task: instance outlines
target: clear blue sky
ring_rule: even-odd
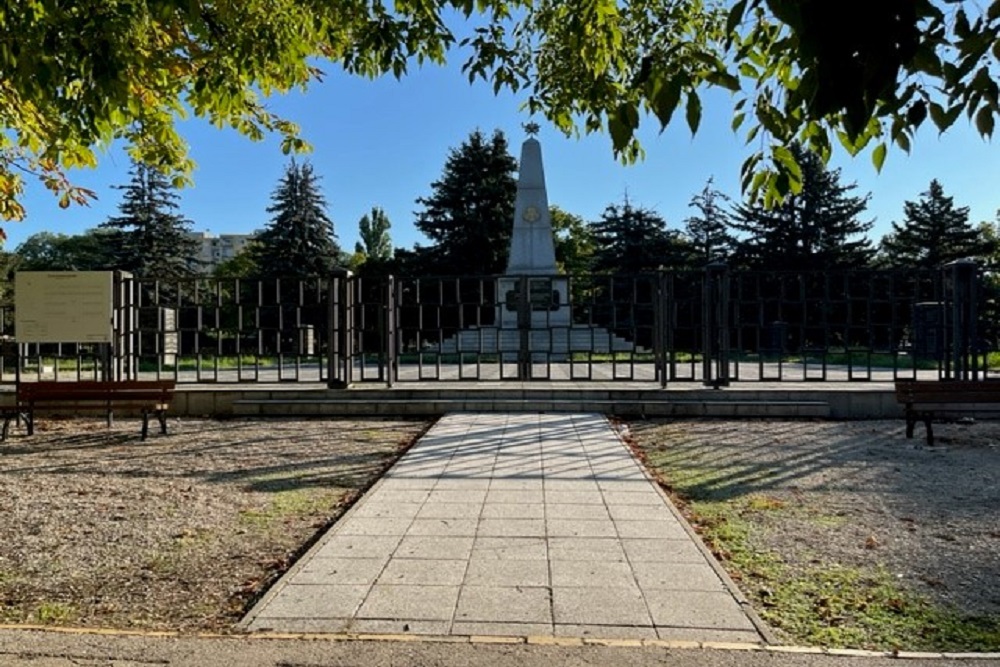
[[[446,156],[477,128],[488,134],[498,127],[507,135],[513,155],[518,158],[528,116],[519,110],[521,99],[506,93],[498,97],[482,82],[471,85],[457,66],[415,68],[403,79],[366,80],[329,71],[326,79],[308,92],[270,100],[273,110],[301,124],[304,137],[314,145],[314,152],[306,157],[319,175],[339,241],[344,250],[352,250],[358,235],[358,220],[373,206],[382,206],[391,220],[393,245],[407,247],[428,241],[413,228],[415,199],[429,194],[431,183],[441,176]],[[692,139],[679,113],[669,130],[661,135],[655,119],[645,120],[641,135],[647,154],[643,162],[625,167],[613,158],[609,137],[603,134],[569,139],[538,118],[550,202],[587,220],[596,220],[607,205],[621,201],[626,192],[632,203],[657,210],[672,228],[679,228],[693,212],[688,203],[712,176],[718,189],[739,198],[739,168],[751,149],[729,129],[733,103],[727,94],[708,97],[700,132]],[[840,150],[831,165],[842,168],[842,182],[857,182],[857,193],[872,195],[867,218],[876,220],[872,238],[878,240],[902,214],[903,200],[916,200],[935,177],[958,205],[971,206],[970,221],[994,220],[999,204],[1000,151],[979,137],[962,118],[953,130],[941,137],[929,126],[917,138],[911,155],[892,150],[881,174],[876,173],[867,154],[853,159]],[[273,138],[256,144],[230,130],[218,130],[195,118],[181,125],[198,166],[194,186],[182,191],[181,213],[194,222],[194,230],[221,233],[250,233],[265,226],[270,197],[288,161]],[[118,150],[103,155],[98,169],[72,172],[72,181],[95,190],[100,198],[89,207],[58,208],[53,198],[38,185],[29,185],[26,221],[5,224],[9,239],[4,248],[11,251],[29,235],[42,231],[74,234],[95,226],[116,213],[121,193],[110,186],[128,183],[128,159]]]

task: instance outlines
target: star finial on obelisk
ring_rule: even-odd
[[[527,134],[530,137],[537,135],[540,130],[540,128],[538,124],[534,122],[529,122],[522,125],[523,129]]]

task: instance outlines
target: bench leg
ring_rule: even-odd
[[[907,410],[906,417],[906,438],[911,439],[913,438],[916,419],[915,415],[909,410]]]
[[[34,432],[34,423],[33,410],[29,409],[26,413],[23,413],[23,417],[24,416],[27,434],[28,436],[32,436]]]
[[[923,421],[925,426],[926,432],[926,443],[928,447],[933,447],[934,443],[934,438],[932,426],[931,415],[929,414],[924,414]]]
[[[157,416],[160,426],[161,434],[167,434],[167,423],[165,410],[157,410]]]
[[[141,440],[144,441],[147,439],[148,434],[149,412],[148,410],[142,410],[142,421]]]
[[[8,438],[9,426],[11,420],[14,419],[17,413],[14,413],[9,413],[4,416],[4,421],[2,429],[2,435],[0,435],[0,441],[4,441]]]

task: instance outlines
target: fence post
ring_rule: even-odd
[[[331,272],[328,293],[328,388],[348,388],[352,382],[354,329],[353,324],[353,291],[350,270],[338,268]]]
[[[702,312],[703,384],[717,389],[729,385],[729,328],[728,324],[729,294],[728,266],[721,262],[712,262],[704,268]]]
[[[532,307],[530,301],[530,294],[528,277],[522,275],[518,279],[517,323],[519,335],[519,342],[517,359],[518,371],[517,376],[519,380],[530,380],[532,369],[531,335],[532,319]]]
[[[386,304],[384,309],[386,316],[385,320],[386,326],[384,337],[386,353],[386,360],[388,373],[386,379],[387,387],[391,388],[398,375],[398,350],[397,315],[397,287],[394,275],[387,275],[385,289]]]
[[[977,288],[978,284],[978,265],[972,259],[962,259],[944,265],[946,290],[950,291],[950,311],[949,352],[950,378],[962,380],[977,379],[979,375],[978,312]]]
[[[657,274],[656,293],[654,303],[654,326],[653,345],[655,376],[659,383],[661,388],[665,388],[667,384],[667,335],[668,319],[667,312],[669,306],[667,302],[667,273],[661,266]]]

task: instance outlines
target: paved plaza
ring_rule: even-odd
[[[290,570],[243,620],[250,631],[633,638],[759,643],[764,639],[741,596],[625,446],[605,417],[595,414],[452,414],[444,417]]]

